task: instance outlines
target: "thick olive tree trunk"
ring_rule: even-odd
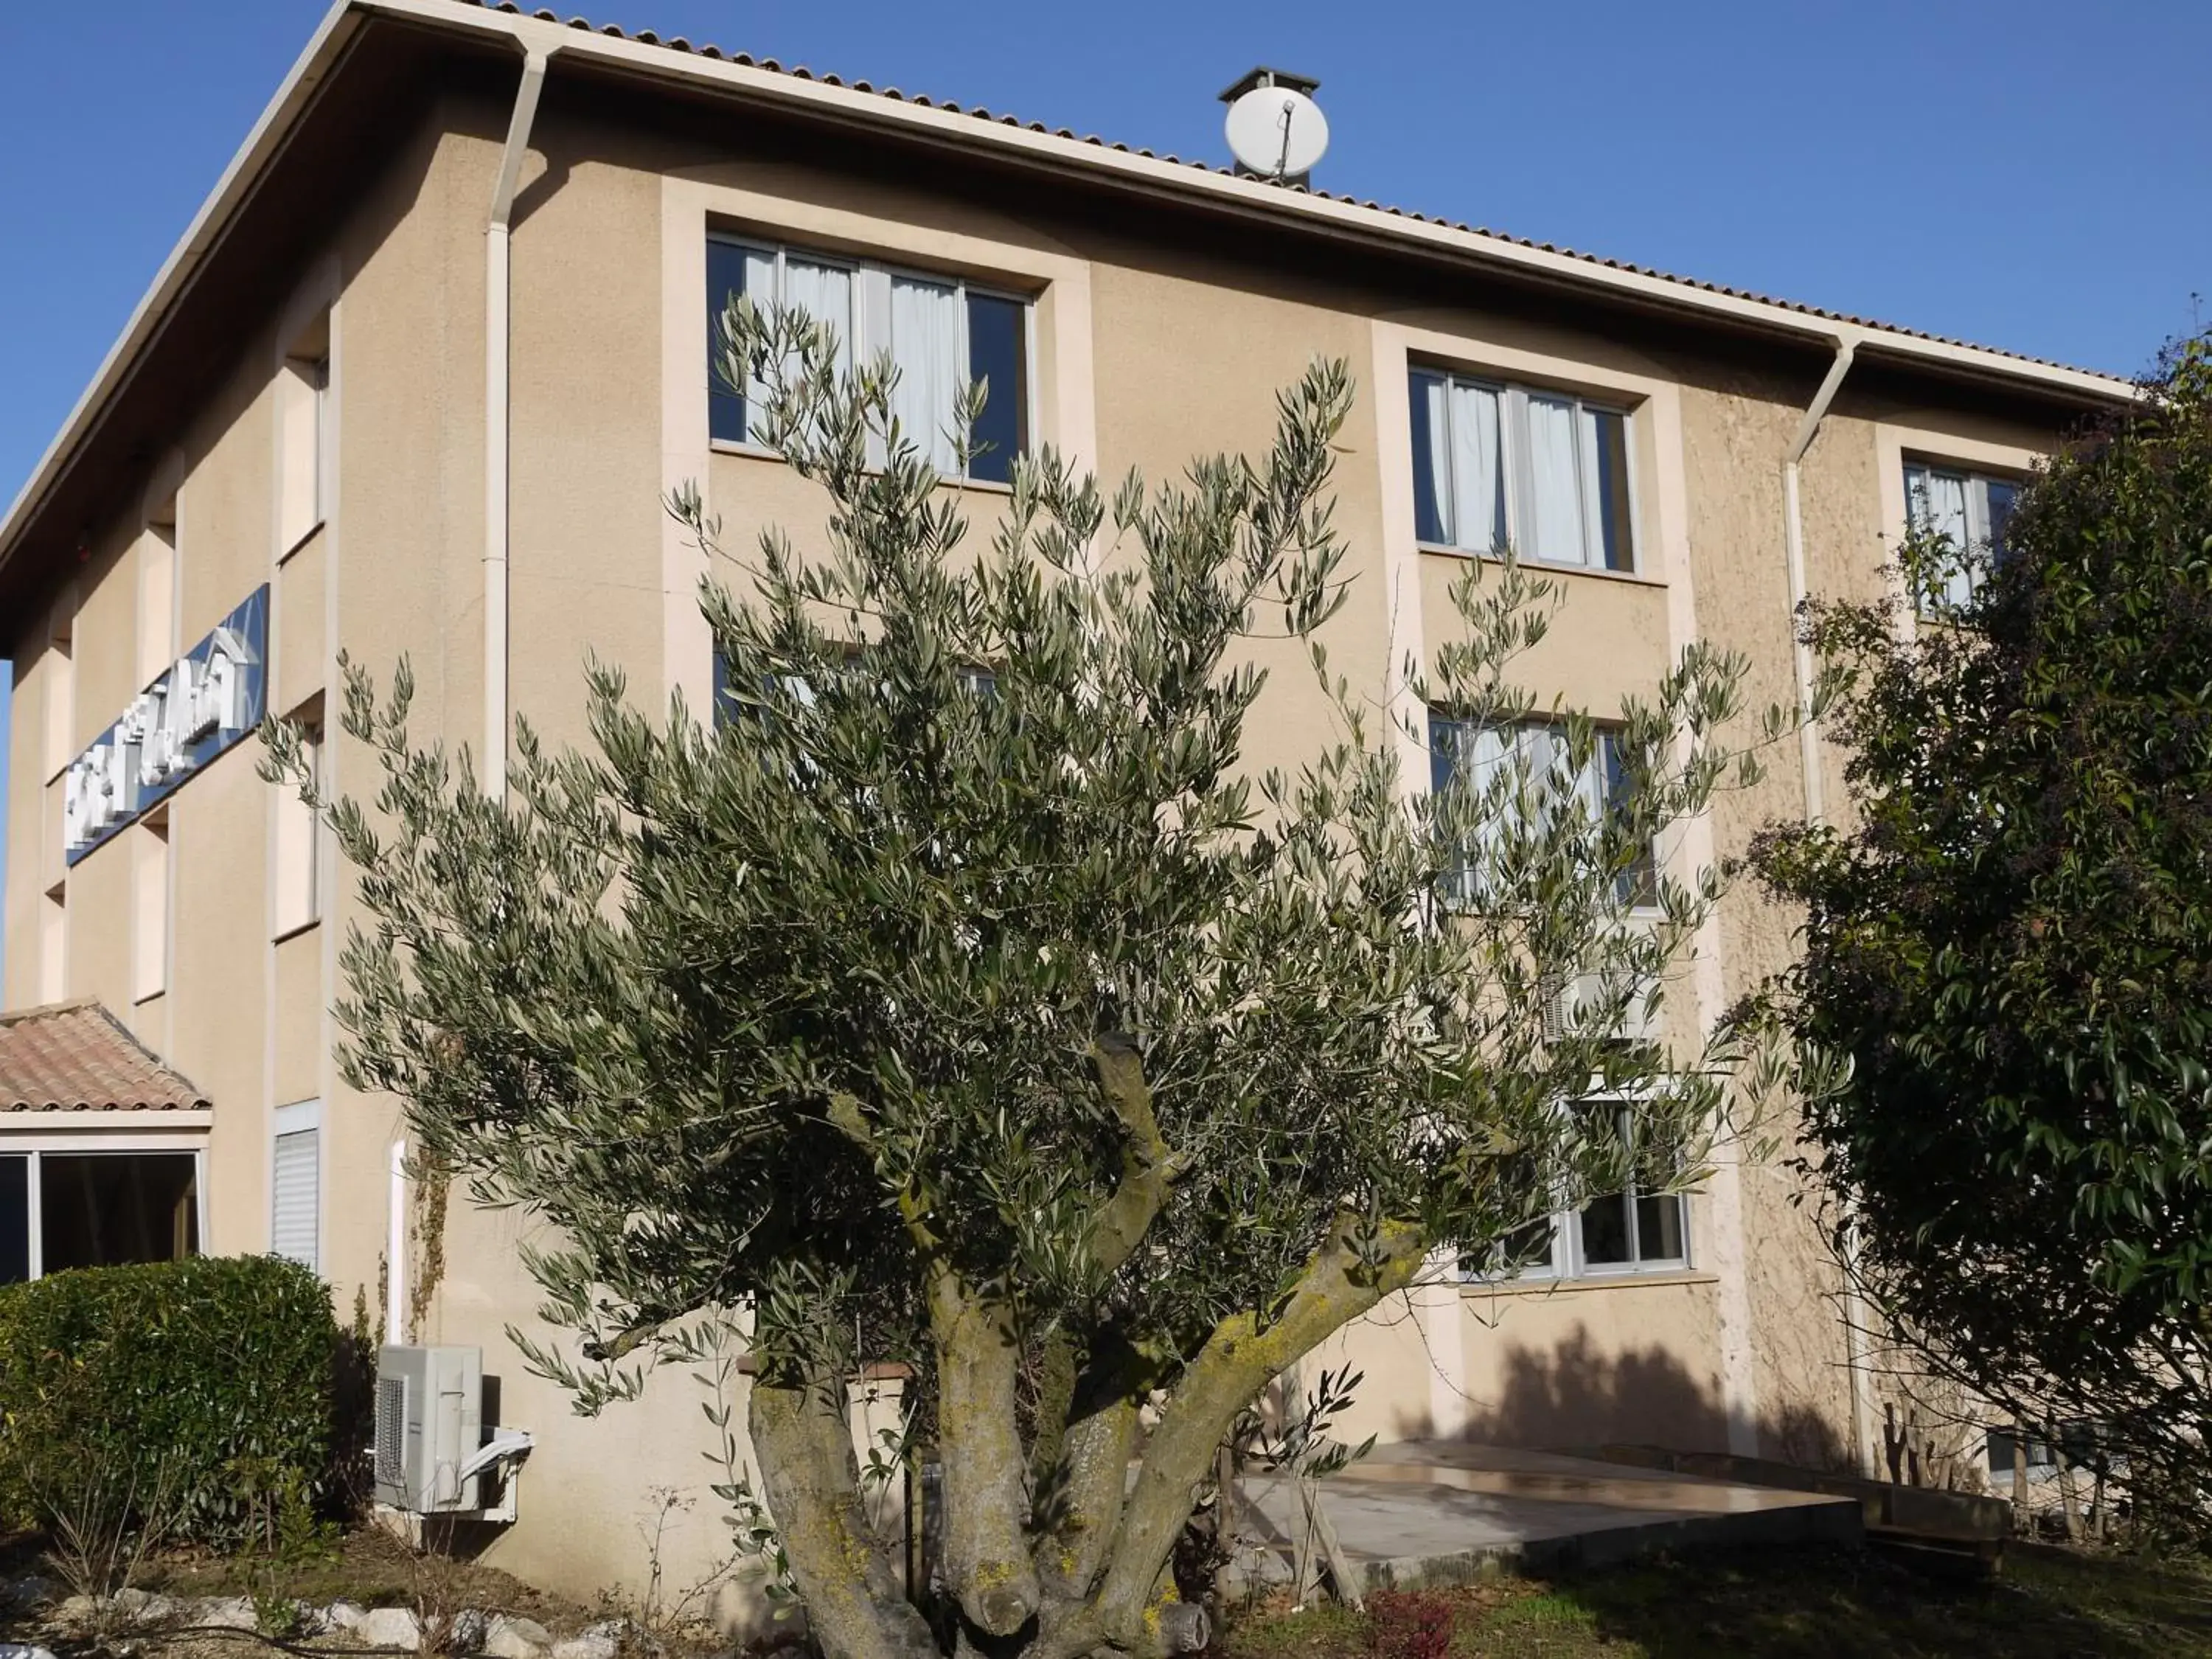
[[[1161,1407],[1132,1483],[1128,1467],[1139,1437],[1139,1398],[1111,1385],[1121,1365],[1109,1357],[1079,1375],[1067,1416],[1052,1516],[1033,1518],[1012,1405],[1017,1349],[1007,1315],[944,1273],[933,1284],[932,1324],[939,1356],[945,1513],[944,1573],[961,1619],[954,1653],[992,1659],[1164,1659],[1203,1649],[1209,1635],[1205,1611],[1178,1601],[1169,1569],[1174,1547],[1237,1414],[1277,1375],[1332,1334],[1413,1280],[1425,1254],[1413,1228],[1390,1229],[1360,1249],[1348,1220],[1314,1254],[1295,1291],[1270,1323],[1241,1314],[1217,1328]],[[750,1418],[766,1498],[816,1634],[831,1659],[920,1659],[942,1651],[923,1619],[906,1601],[891,1547],[866,1524],[840,1378],[825,1386],[756,1384]]]

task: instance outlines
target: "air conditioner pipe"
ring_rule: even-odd
[[[1801,465],[1854,362],[1857,341],[1854,334],[1838,335],[1834,358],[1801,422],[1784,465],[1786,551],[1794,669],[1799,707],[1799,739],[1806,823],[1814,826],[1827,823],[1821,738],[1814,708],[1815,672],[1813,648],[1801,634],[1801,611],[1808,593],[1801,501]],[[1847,1353],[1847,1372],[1856,1458],[1863,1475],[1879,1478],[1881,1470],[1875,1447],[1868,1347],[1868,1309],[1858,1290],[1856,1216],[1847,1216],[1840,1243],[1844,1282],[1842,1296]]]
[[[510,512],[510,221],[520,173],[550,54],[545,46],[528,44],[486,227],[485,415],[485,533],[483,559],[484,726],[480,782],[488,799],[503,800],[507,787],[508,707],[508,544]]]

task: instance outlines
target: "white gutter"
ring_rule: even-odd
[[[556,33],[565,57],[653,80],[709,86],[763,103],[772,104],[1013,162],[1026,162],[1056,179],[1073,171],[1257,217],[1276,226],[1351,233],[1361,242],[1422,246],[1587,291],[1593,289],[1829,345],[1846,329],[1884,356],[2106,403],[2130,402],[2138,395],[2131,383],[2116,377],[1835,319],[1778,302],[1723,292],[1692,281],[1630,270],[1598,259],[1531,246],[1490,233],[1461,228],[1221,172],[869,91],[495,9],[455,6],[451,0],[353,0],[359,9],[527,43]]]
[[[1213,171],[826,82],[448,0],[338,0],[163,269],[101,368],[0,524],[0,565],[4,565],[32,513],[67,471],[191,281],[194,270],[252,192],[353,31],[367,17],[390,15],[451,34],[512,42],[665,82],[710,86],[732,95],[1023,166],[1056,179],[1078,171],[1127,188],[1273,225],[1297,227],[1370,248],[1382,244],[1492,268],[1568,289],[1592,292],[1807,342],[1833,343],[1839,323],[1782,303],[1716,291],[1692,282],[1620,268],[1602,262]],[[2137,389],[2120,378],[1870,326],[1856,327],[1863,349],[1950,374],[2110,404],[2133,401]]]
[[[1835,336],[1836,355],[1800,425],[1784,465],[1786,557],[1796,684],[1799,708],[1799,738],[1806,820],[1816,825],[1826,822],[1820,736],[1814,709],[1814,666],[1812,648],[1799,631],[1800,612],[1808,593],[1802,520],[1800,466],[1854,361],[1859,342],[1855,335]]]
[[[1800,466],[1854,362],[1861,337],[1841,332],[1835,337],[1836,355],[1800,425],[1784,465],[1786,551],[1795,674],[1799,705],[1799,738],[1806,822],[1815,826],[1827,823],[1820,724],[1813,718],[1814,653],[1799,629],[1800,610],[1808,592],[1802,516]],[[1840,1243],[1844,1281],[1841,1297],[1846,1340],[1847,1376],[1857,1461],[1863,1475],[1879,1480],[1882,1470],[1875,1449],[1869,1346],[1869,1310],[1858,1288],[1856,1216],[1847,1214]]]
[[[485,537],[483,555],[484,714],[481,781],[486,796],[503,800],[507,787],[508,712],[508,547],[510,517],[510,218],[550,53],[544,46],[525,40],[526,57],[486,227],[485,354]]]

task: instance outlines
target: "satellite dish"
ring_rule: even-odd
[[[1296,179],[1306,175],[1322,157],[1328,141],[1328,122],[1320,107],[1306,94],[1283,84],[1267,84],[1243,93],[1231,103],[1224,126],[1228,144],[1242,168],[1253,174],[1279,179]]]

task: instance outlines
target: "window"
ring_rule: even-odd
[[[1921,595],[1924,609],[1932,599],[1935,608],[1960,608],[1969,602],[1986,574],[2006,558],[2004,534],[2017,501],[2019,485],[2013,481],[1907,462],[1905,471],[1909,525],[1917,532],[1947,538],[1953,556],[1940,574],[1938,591]]]
[[[66,882],[58,884],[47,890],[40,908],[40,981],[39,1000],[43,1003],[58,1002],[66,997],[67,919]]]
[[[962,280],[941,280],[805,252],[714,239],[708,243],[709,428],[714,441],[751,443],[750,411],[767,390],[757,380],[742,391],[729,385],[717,367],[722,314],[730,297],[747,295],[759,306],[798,308],[836,331],[842,370],[887,351],[899,373],[890,403],[901,429],[950,477],[958,467],[951,428],[958,395],[968,382],[984,382],[988,399],[974,430],[969,478],[1003,483],[1011,480],[1012,459],[1028,450],[1029,304],[1024,300],[973,288]]]
[[[271,1155],[271,1210],[270,1252],[319,1271],[319,1102],[307,1101],[276,1109]]]
[[[316,921],[319,917],[318,811],[301,799],[297,785],[289,778],[270,786],[276,791],[273,923],[276,937],[286,936]],[[322,772],[323,740],[320,695],[289,717],[302,728],[302,749],[319,793]]]
[[[2008,1484],[2014,1474],[2015,1451],[2025,1450],[2024,1462],[2031,1480],[2046,1479],[2056,1474],[2061,1452],[2070,1467],[2109,1474],[2124,1467],[2125,1460],[2109,1452],[2096,1422],[2075,1419],[2059,1425],[2054,1443],[2050,1425],[2025,1426],[2018,1425],[1989,1428],[1985,1434],[1985,1463],[1993,1484]]]
[[[1481,790],[1491,774],[1513,754],[1534,800],[1530,804],[1540,818],[1548,814],[1552,802],[1571,799],[1592,817],[1620,810],[1630,797],[1632,783],[1622,741],[1616,732],[1598,731],[1591,754],[1577,772],[1569,773],[1570,751],[1565,727],[1537,720],[1504,727],[1454,719],[1432,711],[1430,719],[1432,789],[1443,793],[1463,769],[1473,768],[1472,788]],[[1447,896],[1460,902],[1479,902],[1486,875],[1502,854],[1507,823],[1502,817],[1488,820],[1479,832],[1485,844],[1469,848],[1469,859],[1447,881]],[[1622,902],[1640,908],[1656,904],[1656,866],[1648,842],[1616,876],[1616,890]]]
[[[1565,1279],[1632,1275],[1685,1270],[1689,1265],[1686,1200],[1682,1194],[1648,1192],[1632,1180],[1624,1190],[1597,1198],[1578,1210],[1561,1210],[1519,1229],[1500,1245],[1489,1263],[1475,1264],[1470,1278]],[[1632,1146],[1636,1127],[1633,1104],[1601,1101],[1578,1103],[1577,1110],[1616,1113],[1619,1133]]]
[[[66,595],[56,606],[49,628],[47,647],[41,657],[39,677],[44,712],[44,776],[49,780],[62,774],[76,757],[73,739],[74,700],[74,672],[71,623],[74,606],[73,596]]]
[[[167,1261],[198,1253],[199,1244],[200,1154],[192,1151],[125,1151],[36,1150],[0,1154],[0,1282],[13,1282],[73,1268]]]
[[[330,430],[327,406],[330,373],[328,317],[320,317],[291,343],[276,380],[275,400],[277,427],[278,559],[283,558],[304,542],[326,518],[329,460],[327,450]]]
[[[1410,380],[1417,538],[1422,544],[1480,554],[1512,549],[1528,560],[1619,572],[1636,569],[1627,415],[1576,398],[1479,381],[1434,370],[1414,369]]]
[[[147,816],[129,831],[131,839],[133,902],[133,1001],[143,1001],[165,992],[167,961],[171,853],[168,809],[165,806]]]
[[[137,684],[142,689],[150,684],[170,668],[177,655],[174,613],[176,531],[172,504],[167,515],[148,525],[139,544],[139,584]]]

